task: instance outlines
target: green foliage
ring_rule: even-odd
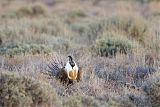
[[[83,10],[81,10],[77,9],[79,10],[75,9],[77,10],[72,10],[68,12],[67,13],[65,17],[62,19],[69,24],[74,24],[72,23],[78,22],[83,19],[86,18],[87,15],[85,11]]]
[[[97,40],[95,46],[97,53],[102,56],[112,56],[117,54],[118,52],[122,54],[128,54],[126,53],[132,49],[132,44],[127,38],[120,35],[115,35],[117,36],[110,34],[108,36],[108,33],[105,37],[98,39]]]
[[[30,17],[43,15],[47,15],[47,7],[45,5],[41,4],[32,4],[34,5],[29,5],[28,7],[28,5],[20,7],[19,9],[11,11],[2,15],[2,18],[15,18]]]
[[[5,54],[11,56],[9,57],[14,57],[12,56],[17,55],[29,53],[34,55],[35,54],[43,54],[41,53],[45,54],[49,54],[51,52],[52,48],[53,47],[41,44],[15,44],[17,45],[13,45],[6,47],[4,47],[0,48],[0,53],[1,55]]]
[[[146,81],[143,85],[143,89],[147,96],[149,100],[153,107],[159,107],[160,105],[160,76],[159,75],[154,77],[153,77]]]
[[[154,16],[160,17],[160,12],[154,12],[153,15]]]
[[[81,10],[75,10],[70,12],[69,11],[68,16],[73,18],[76,17],[86,17],[87,16],[85,12]]]
[[[34,106],[55,107],[57,103],[57,97],[55,93],[50,91],[55,89],[57,94],[60,96],[64,107],[146,107],[150,107],[146,102],[151,102],[153,107],[159,106],[159,85],[157,81],[151,81],[150,84],[146,83],[147,88],[143,92],[140,90],[136,91],[137,86],[133,86],[140,82],[135,80],[135,79],[143,77],[140,81],[141,84],[148,79],[148,76],[153,74],[144,75],[151,71],[146,70],[138,72],[137,67],[145,65],[143,60],[144,52],[150,51],[154,57],[154,67],[158,69],[158,53],[160,49],[159,38],[159,14],[157,10],[160,7],[155,3],[148,4],[152,1],[160,1],[158,0],[93,0],[31,0],[1,0],[0,4],[1,8],[0,13],[0,70],[15,71],[25,75],[27,77],[23,77],[8,73],[0,73],[0,107],[6,106],[11,107],[25,106],[30,107]],[[65,87],[58,82],[57,79],[51,78],[49,74],[45,73],[47,65],[44,62],[48,63],[52,56],[58,56],[62,52],[61,61],[55,57],[56,60],[63,66],[63,61],[66,61],[67,54],[73,54],[77,63],[84,70],[83,79],[80,83],[76,83],[70,86]],[[51,81],[52,88],[46,84],[41,83],[35,80],[27,78],[30,74],[30,73],[40,80]],[[131,84],[133,89],[128,90],[134,94],[125,95],[127,89],[126,84]],[[134,47],[134,41],[143,44],[144,48],[139,46],[139,44]],[[117,54],[116,58],[110,58],[98,57],[101,56],[112,56]],[[117,55],[118,53],[127,54],[132,50],[131,54],[124,56]],[[143,99],[144,92],[145,92],[148,99]],[[143,5],[139,3],[140,1],[148,3]],[[109,94],[115,97],[114,98],[108,95],[103,97],[104,94]],[[53,52],[46,57],[43,55],[48,53]],[[37,56],[31,55],[32,54],[43,54]],[[25,56],[21,54],[31,54]],[[39,71],[44,73],[39,75]],[[74,96],[78,93],[81,95]],[[153,50],[157,50],[155,54]],[[8,56],[13,57],[15,58],[9,58]],[[104,7],[106,3],[108,6]],[[137,94],[140,93],[142,97]],[[111,14],[110,10],[113,10]],[[148,22],[144,19],[146,18]]]
[[[88,29],[88,25],[86,25],[86,22],[82,22],[78,23],[75,23],[71,25],[71,27],[73,31],[79,33],[77,34],[81,35],[86,31],[84,30]]]
[[[53,104],[57,105],[58,104],[58,100],[56,95],[54,91],[53,90],[50,85],[42,83],[32,79],[21,76],[23,77],[21,77],[11,73],[5,73],[1,72],[0,77],[0,85],[1,83],[0,92],[0,106],[7,107],[11,106],[12,107],[24,106],[24,107],[37,105],[41,104],[42,105],[48,105]]]

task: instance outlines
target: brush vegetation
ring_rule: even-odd
[[[0,81],[1,85],[0,90],[0,99],[1,97],[0,105],[3,106],[7,107],[8,106],[16,107],[19,106],[27,106],[44,105],[48,105],[58,104],[58,99],[56,94],[49,84],[44,83],[33,80],[29,78],[27,78],[23,76],[21,77],[13,73],[9,73],[1,72],[0,77]],[[52,104],[51,102],[52,100]]]
[[[5,107],[35,107],[39,106],[46,107],[111,107],[159,107],[159,92],[160,44],[160,36],[159,9],[160,0],[116,0],[112,1],[106,0],[28,0],[1,0],[0,3],[0,81],[0,106]],[[74,80],[72,85],[66,85],[61,83],[61,82],[54,73],[57,73],[57,69],[50,71],[48,66],[62,68],[66,62],[69,55],[73,56],[74,60],[83,71],[82,79],[78,82]]]

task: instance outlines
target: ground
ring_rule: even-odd
[[[76,0],[5,0],[7,1],[1,0],[0,3],[0,70],[0,78],[1,82],[0,91],[0,106],[9,106],[13,107],[22,106],[31,106],[62,107],[128,107],[160,107],[160,100],[159,90],[160,65],[160,1],[158,0]],[[54,75],[57,71],[52,71],[47,67],[55,60],[61,68],[67,60],[69,55],[73,56],[74,60],[83,71],[83,75],[80,82],[73,81],[75,82],[71,85],[64,85]],[[32,86],[32,92],[28,91],[28,86]],[[27,99],[24,101],[20,100],[23,98]],[[28,82],[27,78],[33,82]],[[45,96],[50,94],[49,98]],[[48,88],[43,84],[47,84]]]

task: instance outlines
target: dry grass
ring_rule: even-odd
[[[11,94],[4,87],[0,86],[1,98],[0,104],[4,104],[11,106],[21,106],[21,104],[25,104],[27,106],[35,106],[40,100],[45,104],[38,105],[41,106],[52,107],[54,102],[56,107],[100,107],[152,107],[150,106],[158,107],[159,105],[158,95],[154,93],[159,91],[158,85],[160,62],[160,24],[158,15],[155,15],[157,12],[159,1],[148,0],[147,2],[142,1],[121,1],[117,0],[113,1],[97,0],[92,1],[88,0],[71,0],[67,1],[63,0],[55,0],[54,2],[50,2],[50,0],[42,0],[38,1],[34,0],[29,1],[25,0],[21,1],[17,0],[8,0],[6,1],[0,1],[0,19],[2,20],[0,23],[0,70],[1,74],[7,76],[2,79],[11,82],[7,89],[12,90]],[[58,66],[62,66],[60,62],[66,63],[68,55],[72,55],[77,63],[83,70],[83,77],[81,81],[68,86],[61,83],[54,74],[56,71],[49,73],[47,65],[53,60],[57,61]],[[37,88],[31,92],[27,91],[29,96],[24,97],[25,101],[21,98],[21,94],[24,88],[28,88],[29,81],[39,84]],[[56,100],[51,99],[46,102],[46,95],[52,99],[52,94],[48,95],[49,91],[54,91],[54,95],[56,95]],[[4,95],[12,95],[11,100],[5,99]],[[45,83],[49,88],[43,88],[43,90],[39,90],[40,87],[44,87]],[[116,50],[116,54],[112,55],[112,50]],[[30,97],[35,95],[39,96],[34,99]],[[28,85],[20,84],[23,82],[28,84]],[[9,73],[13,72],[16,77]],[[41,91],[41,94],[37,94],[37,92]],[[19,91],[16,90],[18,86]]]

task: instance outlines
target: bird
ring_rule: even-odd
[[[68,56],[68,60],[65,64],[63,63],[64,61],[63,62],[61,58],[61,62],[60,60],[56,60],[59,58],[54,58],[56,59],[52,61],[54,62],[50,62],[52,63],[48,66],[50,68],[49,72],[50,70],[51,75],[55,77],[60,80],[60,82],[64,83],[62,84],[68,84],[66,85],[73,84],[74,81],[77,81],[78,82],[82,80],[82,74],[83,76],[82,67],[78,67],[77,63],[74,61],[72,56]]]
[[[64,68],[65,72],[66,72],[69,79],[72,80],[76,80],[77,79],[78,71],[78,67],[76,63],[74,62],[72,57],[71,56],[69,56],[68,55],[69,59],[66,64]]]

